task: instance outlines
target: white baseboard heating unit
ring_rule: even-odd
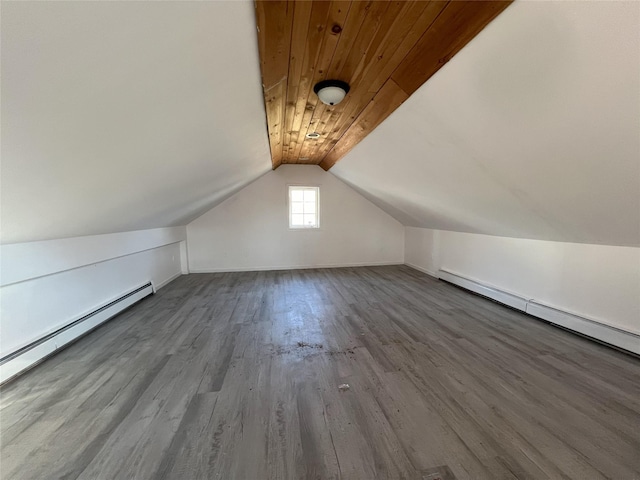
[[[528,314],[569,330],[635,354],[640,355],[640,334],[625,330],[569,312],[552,307],[531,299],[501,290],[493,286],[489,286],[455,273],[441,269],[438,273],[438,278],[491,299]]]
[[[10,380],[29,369],[40,363],[74,341],[98,327],[135,303],[155,292],[151,281],[130,291],[57,329],[0,358],[0,385]]]

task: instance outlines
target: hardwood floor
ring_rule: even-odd
[[[0,408],[1,454],[1,479],[331,479],[494,479],[511,478],[640,479],[640,360],[477,297],[403,266],[191,275],[179,279],[1,390]]]

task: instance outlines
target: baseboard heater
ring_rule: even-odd
[[[534,300],[501,290],[495,287],[486,285],[453,272],[440,269],[438,273],[438,278],[503,304],[571,331],[598,341],[635,354],[640,356],[640,335],[636,333],[625,330],[590,319],[553,307],[544,304]]]
[[[90,332],[140,300],[154,292],[153,284],[149,282],[130,291],[59,328],[0,358],[0,385],[9,381],[40,363],[81,337]]]

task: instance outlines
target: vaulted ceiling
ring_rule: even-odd
[[[330,168],[367,135],[449,60],[497,15],[509,5],[510,1],[358,1],[256,1],[256,12],[263,84],[273,169],[284,163],[319,164],[326,170]],[[322,104],[313,90],[314,85],[323,80],[340,80],[350,85],[349,95],[339,104],[334,106]]]
[[[418,3],[374,2],[363,15],[351,15],[370,3],[300,2],[288,13],[292,37],[305,36],[305,43],[270,44],[282,64],[286,63],[286,82],[264,84],[297,91],[296,99],[318,79],[348,72],[353,89],[339,110],[318,106],[314,94],[282,110],[282,161],[298,161],[306,155],[326,168],[341,157],[331,171],[406,225],[527,238],[619,245],[640,245],[640,4],[635,1],[603,2],[586,0],[579,2],[515,2],[499,13],[489,8],[470,29],[468,12],[484,12],[484,2]],[[1,2],[1,108],[0,221],[2,244],[185,224],[273,168],[273,138],[268,133],[269,96],[266,111],[258,42],[270,29],[255,30],[265,4],[245,0],[206,2]],[[292,143],[286,132],[299,132],[305,118],[326,136],[314,144]],[[459,42],[439,35],[458,22]],[[398,96],[378,97],[393,83],[402,89]],[[431,48],[411,56],[422,40]],[[353,48],[335,57],[342,43]],[[294,32],[294,17],[306,19]],[[307,39],[314,38],[314,52],[307,50]],[[296,85],[289,71],[300,72]],[[460,11],[444,22],[446,12]],[[341,33],[328,33],[336,23]]]

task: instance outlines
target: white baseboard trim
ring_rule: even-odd
[[[143,286],[130,290],[112,301],[106,302],[94,310],[71,321],[65,326],[54,331],[0,359],[0,385],[27,371],[72,342],[96,328],[143,298],[153,293],[153,286],[149,283]]]
[[[238,272],[261,271],[277,271],[288,270],[311,269],[334,268],[364,267],[402,265],[403,261],[398,261],[396,262],[364,263],[334,264],[308,265],[284,266],[249,267],[208,268],[199,268],[189,267],[189,273],[229,273]]]
[[[412,263],[406,262],[404,264],[409,267],[413,269],[417,270],[428,275],[437,279],[438,278],[438,274],[437,273]]]
[[[456,273],[441,269],[438,273],[437,277],[441,279],[497,301],[504,304],[522,311],[525,311],[527,303],[529,299],[510,293],[501,290],[495,287],[489,286],[462,276]]]
[[[183,273],[182,272],[178,272],[167,279],[157,284],[157,285],[152,282],[153,288],[153,293],[157,292],[157,291],[170,283],[174,280],[183,275]]]
[[[640,334],[622,329],[560,309],[546,305],[538,301],[507,292],[492,286],[485,285],[475,280],[470,279],[456,273],[441,269],[437,276],[442,279],[471,291],[487,297],[521,311],[572,331],[636,354],[640,355]]]

